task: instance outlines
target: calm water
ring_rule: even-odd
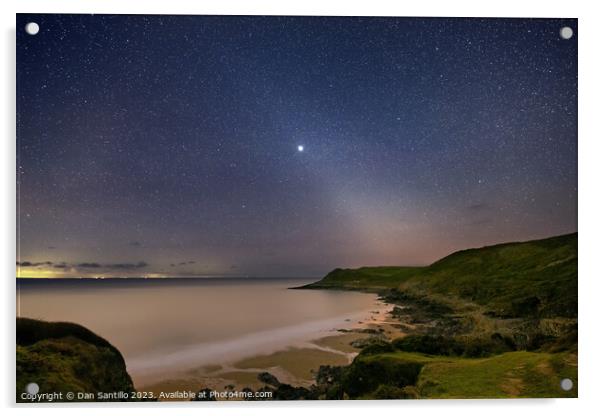
[[[83,325],[105,338],[118,348],[124,356],[130,373],[137,384],[166,377],[172,373],[209,364],[224,364],[240,358],[273,351],[332,332],[336,328],[346,327],[365,316],[374,306],[376,299],[374,295],[343,291],[291,290],[286,288],[302,285],[315,280],[289,279],[169,279],[41,280],[20,280],[17,284],[17,312],[20,316],[55,321],[72,321]]]

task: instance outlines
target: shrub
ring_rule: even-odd
[[[461,355],[464,350],[463,346],[458,343],[455,339],[441,336],[421,335],[410,335],[405,337],[396,339],[392,342],[393,347],[398,350],[409,352],[418,352],[431,355]]]
[[[541,303],[541,301],[538,297],[534,296],[530,296],[518,300],[511,303],[512,312],[515,317],[524,317],[535,316],[538,314]]]
[[[342,383],[344,392],[348,394],[352,399],[369,393],[375,390],[382,384],[399,388],[415,384],[417,380],[423,364],[414,362],[401,362],[397,360],[391,360],[383,358],[377,359],[362,359],[360,355],[347,369],[343,377]]]
[[[407,399],[414,398],[410,395],[402,388],[382,384],[377,387],[373,394],[374,399]]]
[[[439,336],[423,335],[412,335],[396,339],[392,342],[392,346],[397,350],[409,352],[417,352],[432,355],[455,356],[463,356],[472,358],[481,357],[502,353],[515,350],[516,346],[511,338],[505,337],[498,333],[493,333],[490,338],[456,338]]]
[[[391,343],[381,340],[372,343],[362,349],[360,353],[362,355],[371,355],[392,352],[395,350]]]

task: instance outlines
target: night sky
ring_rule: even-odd
[[[120,276],[222,276],[319,277],[336,267],[427,264],[456,250],[501,242],[540,238],[577,231],[577,21],[569,19],[466,19],[67,15],[17,15],[18,275],[31,277]],[[559,37],[560,27],[571,26],[576,34],[568,40]],[[41,26],[35,37],[22,30],[32,20]]]

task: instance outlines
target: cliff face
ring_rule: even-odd
[[[29,383],[36,383],[39,387],[39,393],[62,393],[63,401],[77,401],[79,393],[93,393],[96,402],[98,393],[126,392],[130,395],[135,390],[131,378],[127,372],[125,362],[120,352],[107,341],[80,325],[60,322],[53,323],[17,317],[17,326],[16,368],[17,376],[16,389],[18,402],[30,402],[21,395]],[[75,400],[66,399],[67,392],[75,393]],[[78,400],[85,400],[84,396]],[[88,400],[93,398],[88,396]]]

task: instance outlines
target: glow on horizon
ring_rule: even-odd
[[[66,277],[66,275],[62,272],[55,270],[48,269],[30,268],[17,267],[16,274],[16,278],[55,278]]]
[[[89,273],[83,273],[73,269],[67,271],[41,268],[35,267],[21,267],[17,266],[16,275],[17,278],[32,279],[47,279],[54,278],[77,279],[123,279],[134,278],[157,279],[185,277],[198,278],[234,277],[245,277],[243,276],[216,273],[206,274],[166,273],[162,273],[150,272],[138,274],[124,275]]]

